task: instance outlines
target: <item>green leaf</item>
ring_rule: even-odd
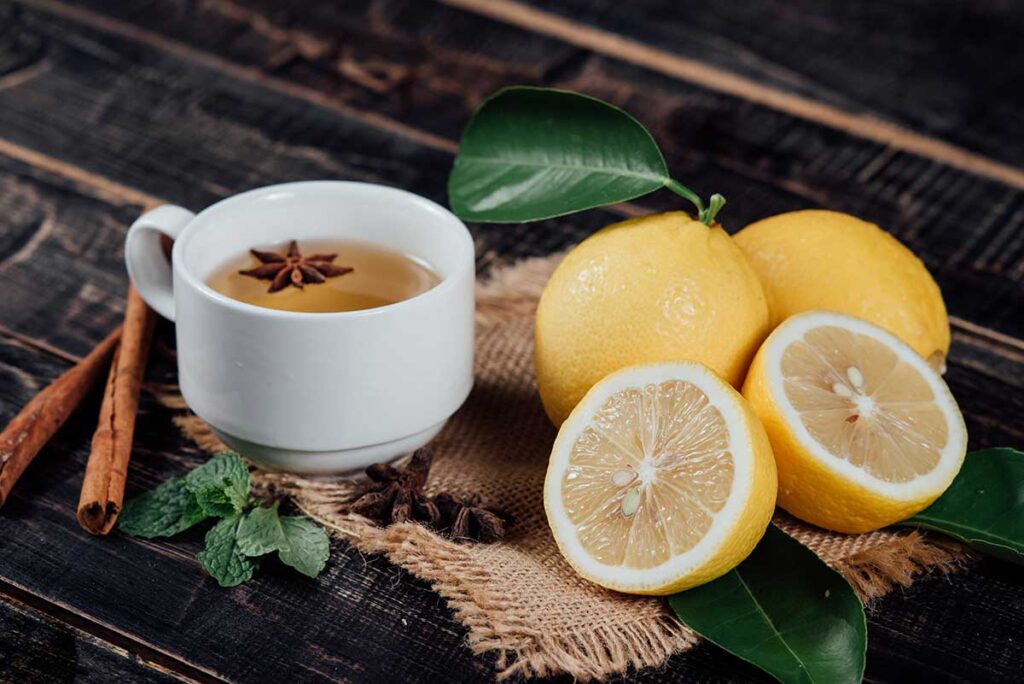
[[[224,452],[213,457],[206,463],[192,470],[186,477],[187,486],[194,494],[199,504],[208,515],[225,516],[241,512],[248,500],[250,488],[250,478],[247,465],[236,452]]]
[[[279,503],[275,502],[272,507],[265,508],[261,506],[256,507],[244,516],[239,527],[238,534],[239,549],[247,556],[258,556],[287,547],[287,540],[278,512]]]
[[[464,220],[486,222],[517,222],[544,219],[635,198],[666,186],[670,181],[664,159],[649,132],[629,114],[601,100],[567,91],[530,87],[512,87],[501,90],[478,107],[464,133],[448,186],[450,204],[454,213]]]
[[[749,557],[733,570],[714,581],[670,597],[670,605],[683,622],[710,641],[767,672],[783,683],[860,683],[863,677],[867,641],[865,617],[862,604],[848,583],[811,551],[771,524],[761,541]]]
[[[164,483],[152,490],[126,501],[118,520],[118,527],[122,532],[135,537],[148,538],[172,536],[204,520],[207,516],[192,493],[187,487],[184,478],[175,478]]]
[[[277,550],[281,561],[308,576],[316,578],[323,569],[329,556],[329,541],[323,529],[304,516],[279,516],[277,502],[270,508],[257,507],[243,517],[238,530],[238,548],[245,556],[258,556]]]
[[[232,514],[219,521],[205,536],[205,549],[196,555],[202,566],[223,587],[233,587],[251,579],[256,563],[241,552],[238,546],[238,528],[242,519],[242,515]]]
[[[928,529],[944,533],[969,544],[982,552],[1020,564],[1024,564],[1024,453],[1010,448],[993,448],[968,454],[958,475],[946,492],[928,508],[900,524]]]
[[[294,568],[303,574],[313,578],[317,577],[324,568],[329,557],[329,541],[325,531],[306,516],[286,516],[279,518],[287,540],[287,548],[283,548],[278,552],[282,562]]]

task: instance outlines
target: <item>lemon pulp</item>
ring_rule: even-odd
[[[811,311],[791,317],[774,331],[755,356],[742,391],[767,430],[778,468],[778,504],[797,517],[832,530],[855,533],[869,531],[899,521],[925,508],[949,486],[963,462],[967,439],[963,419],[953,397],[937,372],[916,352],[890,332],[865,321],[833,312]]]
[[[836,457],[862,469],[874,477],[889,482],[907,482],[934,469],[948,440],[948,429],[943,415],[935,403],[935,395],[920,374],[880,342],[865,335],[826,326],[809,331],[801,341],[792,344],[783,352],[782,365],[786,395],[810,435]]]
[[[572,448],[562,486],[562,497],[583,548],[601,563],[636,568],[652,568],[696,546],[726,502],[734,480],[734,464],[724,418],[695,385],[680,380],[625,390],[607,400]]]
[[[742,396],[709,368],[695,362],[633,366],[614,373],[594,385],[562,425],[552,450],[544,491],[546,516],[561,553],[580,575],[606,587],[631,593],[665,594],[701,584],[727,572],[748,555],[763,534],[774,508],[777,485],[774,461],[765,431]]]

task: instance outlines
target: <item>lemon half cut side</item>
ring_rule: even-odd
[[[592,387],[562,426],[553,447],[545,482],[544,498],[548,521],[561,553],[581,576],[609,589],[636,594],[669,594],[707,582],[731,570],[750,553],[763,534],[773,512],[777,487],[774,461],[766,434],[743,397],[710,369],[696,362],[633,366],[611,374]]]
[[[804,521],[841,532],[866,532],[897,522],[919,512],[944,492],[958,472],[965,456],[967,436],[961,413],[945,382],[929,364],[896,336],[870,323],[838,313],[817,311],[794,315],[778,327],[762,345],[748,373],[743,392],[760,418],[771,440],[779,472],[779,505]]]

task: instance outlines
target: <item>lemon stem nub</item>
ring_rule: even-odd
[[[721,194],[715,193],[710,198],[708,207],[700,213],[699,217],[702,222],[709,226],[713,225],[717,215],[726,203],[726,199]]]
[[[697,210],[698,215],[698,219],[706,225],[711,226],[714,224],[715,218],[726,202],[725,198],[718,193],[712,194],[707,207],[698,195],[688,188],[684,186],[674,179],[669,178],[665,183],[665,187],[691,202]]]

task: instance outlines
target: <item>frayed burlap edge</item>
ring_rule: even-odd
[[[385,555],[390,561],[431,584],[468,628],[468,645],[475,654],[493,653],[499,680],[515,676],[544,676],[567,673],[584,680],[599,680],[616,673],[663,665],[671,655],[691,648],[699,638],[669,614],[612,629],[599,627],[558,635],[544,633],[517,616],[513,597],[495,588],[499,583],[460,545],[439,537],[422,526],[407,523],[384,528],[367,525],[364,519],[342,512],[355,493],[356,484],[258,471],[253,474],[258,486],[273,486],[289,495],[303,512],[364,553]],[[849,582],[865,602],[884,595],[898,586],[908,587],[918,575],[928,572],[950,573],[963,567],[969,556],[963,546],[914,531],[884,532],[888,539],[839,559],[832,559],[819,548],[814,549]],[[482,327],[533,315],[541,290],[562,255],[551,255],[492,270],[490,278],[477,284],[477,321]],[[176,425],[202,449],[213,454],[226,448],[202,420],[188,412],[174,417]],[[175,388],[157,388],[155,394],[169,408],[188,410]],[[781,514],[775,522],[806,544],[806,526]],[[817,540],[819,547],[830,542]]]

